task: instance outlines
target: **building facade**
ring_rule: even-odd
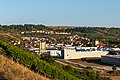
[[[78,51],[70,49],[64,49],[64,59],[77,59],[84,58],[97,57],[101,58],[102,55],[105,55],[109,52],[105,51]]]
[[[101,58],[101,62],[102,62],[113,65],[120,66],[120,55],[105,55],[107,56],[102,56]]]

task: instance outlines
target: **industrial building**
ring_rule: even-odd
[[[102,62],[113,65],[120,66],[120,51],[111,51],[106,55],[101,57],[101,62]]]
[[[77,59],[84,58],[88,58],[93,57],[91,58],[96,57],[102,58],[100,57],[103,55],[109,54],[108,53],[108,51],[98,51],[94,48],[90,48],[90,46],[88,50],[88,46],[87,48],[83,48],[78,51],[79,50],[73,49],[64,49],[64,57],[62,58],[67,59]]]
[[[102,62],[113,65],[120,66],[120,55],[105,55],[107,56],[102,56],[101,58],[101,62]]]
[[[66,46],[68,47],[63,47],[65,48],[60,50],[56,48],[51,47],[53,48],[48,47],[50,48],[46,48],[44,49],[43,47],[44,51],[45,52],[46,52],[52,56],[57,58],[66,59],[77,59],[84,58],[88,58],[93,57],[91,58],[96,57],[102,58],[100,57],[103,55],[109,54],[108,53],[108,51],[103,51],[103,49],[99,49],[96,47],[83,47],[77,48],[69,46],[70,47]],[[38,52],[39,54],[39,48],[35,48],[33,49],[29,49],[35,52]],[[41,52],[41,49],[40,50]]]

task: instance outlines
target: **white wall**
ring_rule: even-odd
[[[105,55],[109,52],[103,51],[93,51],[89,52],[91,51],[87,52],[89,51],[83,52],[76,52],[75,50],[65,49],[64,50],[64,59],[78,59],[88,57],[101,57],[101,55]]]
[[[61,55],[61,51],[59,50],[47,50],[45,51],[50,52],[50,55],[53,56],[60,57]]]

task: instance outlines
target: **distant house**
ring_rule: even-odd
[[[57,43],[57,46],[63,46],[65,44],[63,43]]]
[[[24,40],[28,40],[29,42],[30,38],[28,37],[21,37],[23,41]]]
[[[95,45],[98,47],[105,47],[106,45],[107,44],[100,43]]]
[[[95,46],[98,47],[106,47],[106,44],[103,43],[97,40],[95,42]]]
[[[21,32],[19,33],[24,34],[26,32]]]

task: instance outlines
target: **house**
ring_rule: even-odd
[[[26,32],[20,32],[20,34],[24,34]]]
[[[100,43],[95,45],[98,47],[105,47],[106,45],[107,44]]]
[[[28,40],[29,42],[30,38],[28,37],[21,37],[23,41],[24,40]]]

